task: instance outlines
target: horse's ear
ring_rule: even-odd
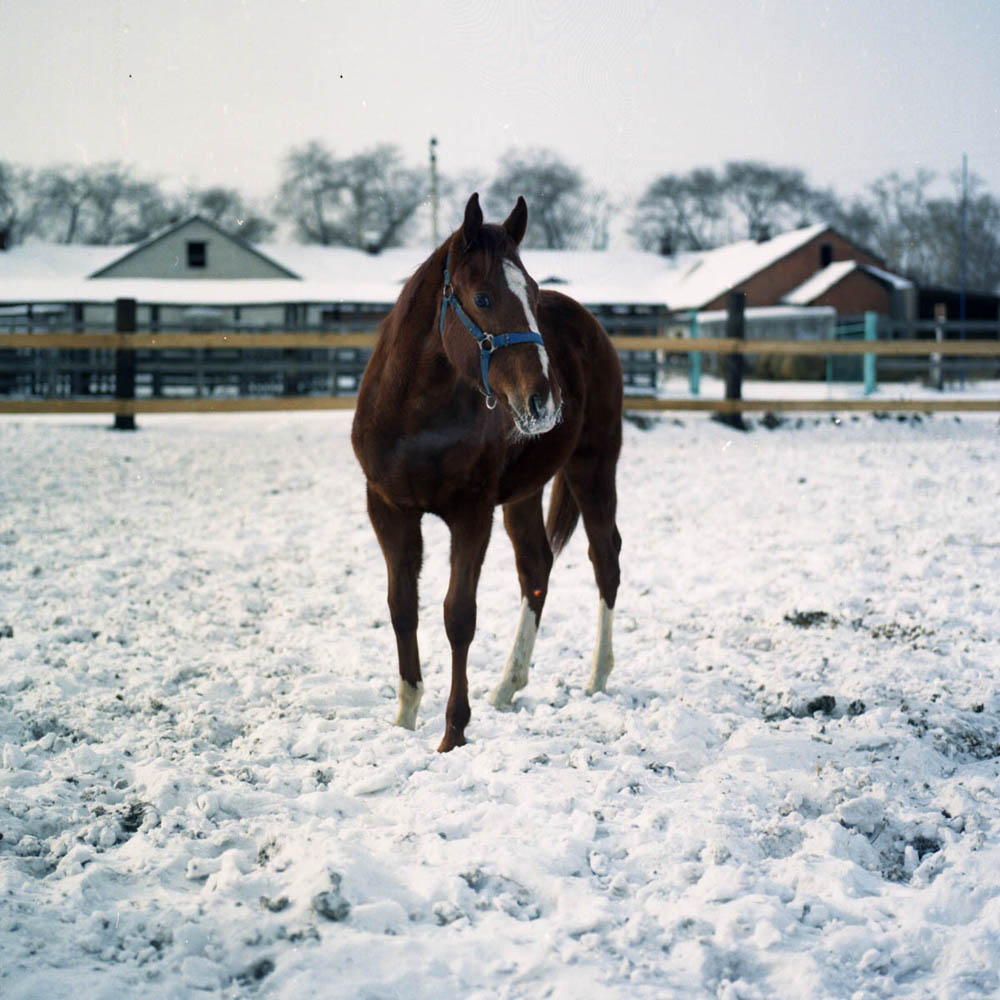
[[[466,249],[470,248],[476,241],[483,223],[483,214],[480,206],[478,193],[473,193],[468,202],[466,207],[463,225],[463,236]]]
[[[520,245],[526,230],[528,215],[527,205],[523,196],[519,196],[514,208],[503,224],[504,229],[516,245]]]

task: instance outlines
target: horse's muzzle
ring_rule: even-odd
[[[526,436],[538,436],[551,430],[561,421],[561,403],[557,404],[550,393],[543,397],[537,393],[533,393],[523,405],[512,405],[511,409],[517,429],[522,434]]]

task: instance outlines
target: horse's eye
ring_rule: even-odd
[[[484,292],[480,292],[475,295],[474,301],[476,306],[482,309],[488,309],[492,307],[492,300],[490,296]]]

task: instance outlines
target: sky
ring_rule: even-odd
[[[1000,194],[1000,5],[996,1],[846,0],[831,3],[585,0],[553,2],[521,0],[350,0],[0,0],[4,60],[0,121],[0,159],[23,165],[125,163],[168,186],[223,184],[262,200],[274,194],[287,150],[315,138],[345,157],[382,142],[397,144],[412,167],[427,164],[429,137],[437,136],[439,169],[470,184],[492,177],[501,156],[511,148],[549,148],[616,198],[637,197],[658,176],[738,158],[803,168],[812,182],[851,196],[887,170],[931,169],[946,179],[968,154],[969,168]]]

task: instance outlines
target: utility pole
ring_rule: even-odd
[[[963,154],[962,163],[961,227],[960,254],[960,300],[959,304],[960,332],[960,339],[965,340],[966,303],[967,281],[967,187],[968,183],[967,166],[967,154]],[[965,375],[964,358],[960,359],[959,377],[960,385],[964,390],[965,384]]]
[[[431,196],[432,226],[432,244],[435,249],[439,243],[438,214],[438,185],[436,148],[438,140],[432,136],[429,143]]]

